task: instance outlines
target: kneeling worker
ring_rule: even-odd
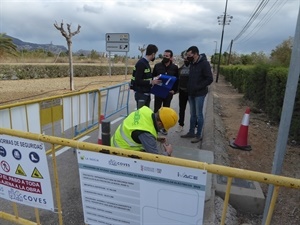
[[[163,155],[171,156],[173,150],[171,144],[168,144],[165,137],[158,137],[158,131],[163,128],[167,130],[172,127],[175,126],[178,120],[178,116],[176,112],[171,108],[165,107],[161,107],[155,114],[148,106],[144,106],[139,109],[129,114],[123,121],[119,126],[114,134],[111,139],[111,146],[126,149],[138,151],[144,151],[150,153],[159,154],[159,150],[157,147],[157,141],[161,142],[163,147],[165,151]]]

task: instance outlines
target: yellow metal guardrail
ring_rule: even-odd
[[[0,128],[0,134],[4,134],[34,140],[40,141],[54,145],[59,145],[72,147],[78,149],[92,151],[96,152],[116,155],[124,157],[132,157],[144,160],[163,163],[199,169],[208,171],[209,173],[222,175],[228,177],[227,187],[222,215],[221,224],[225,224],[226,213],[227,209],[231,186],[232,178],[237,178],[255,181],[262,183],[272,184],[276,187],[271,201],[271,206],[268,213],[267,219],[265,224],[268,225],[270,224],[277,198],[279,189],[281,187],[300,189],[300,179],[293,178],[263,173],[242,169],[233,168],[225,166],[177,158],[169,157],[141,152],[131,151],[120,149],[112,147],[83,142],[62,138],[38,134],[13,130],[5,128]],[[33,223],[24,219],[21,220],[18,216],[17,212],[15,212],[15,216],[7,216],[4,212],[0,212],[0,218],[8,219],[11,221],[17,222],[20,224],[40,224],[39,222]],[[60,200],[57,171],[54,173],[55,179],[57,196],[56,198],[59,207],[60,206]],[[58,207],[59,220],[59,224],[62,225],[62,217],[60,208]],[[53,167],[56,167],[55,157],[53,157]]]

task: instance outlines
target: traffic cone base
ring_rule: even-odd
[[[251,151],[252,149],[253,148],[249,145],[243,146],[239,146],[235,144],[235,139],[231,139],[233,140],[230,140],[229,145],[233,148],[242,150],[247,151]]]

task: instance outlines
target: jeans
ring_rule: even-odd
[[[195,128],[197,122],[198,124],[196,135],[200,137],[202,133],[202,130],[204,121],[203,112],[203,108],[204,102],[206,95],[202,96],[193,97],[195,96],[189,96],[190,114],[190,126],[189,133],[195,134]]]
[[[179,89],[179,120],[178,122],[180,126],[184,126],[185,114],[185,112],[188,100],[188,93],[186,91]]]

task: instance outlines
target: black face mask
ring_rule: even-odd
[[[184,65],[187,66],[189,66],[190,62],[191,61],[184,61]]]
[[[192,57],[187,57],[187,59],[189,62],[193,62],[194,60],[195,59],[191,56]]]
[[[170,58],[165,58],[165,56],[162,60],[162,63],[166,63],[165,64],[169,62],[170,62]]]
[[[152,63],[155,59],[155,56],[151,59]]]

